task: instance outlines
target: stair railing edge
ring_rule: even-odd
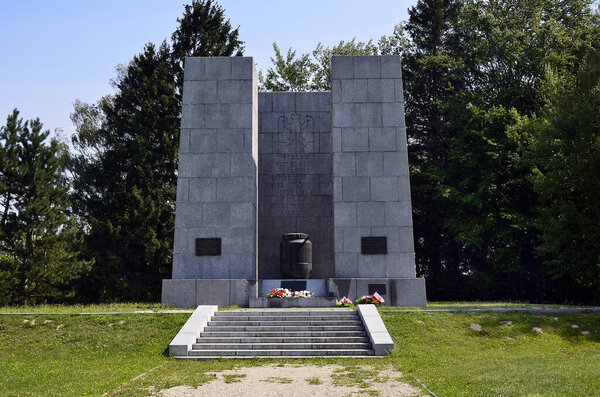
[[[381,318],[376,306],[372,304],[359,304],[356,308],[371,342],[372,347],[375,355],[380,356],[387,355],[394,348],[394,343],[382,319]]]
[[[218,309],[218,305],[199,305],[194,311],[189,318],[169,344],[169,356],[187,356],[193,344],[207,325],[211,318]]]

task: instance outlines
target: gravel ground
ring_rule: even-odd
[[[292,397],[319,396],[392,396],[396,397],[409,396],[423,396],[422,392],[413,386],[402,382],[402,372],[389,369],[381,370],[376,377],[375,381],[373,377],[364,380],[366,384],[362,388],[357,385],[336,385],[332,376],[341,377],[341,381],[353,379],[349,377],[344,377],[344,367],[333,365],[322,366],[308,365],[273,365],[268,366],[241,368],[234,370],[230,370],[215,374],[215,380],[198,387],[181,386],[160,390],[157,395],[164,397],[226,396],[263,396],[267,395]]]

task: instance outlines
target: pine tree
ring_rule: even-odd
[[[60,301],[70,297],[71,282],[87,270],[89,263],[78,259],[81,240],[81,234],[70,212],[70,204],[67,193],[69,186],[64,175],[67,157],[66,147],[53,138],[47,143],[49,131],[42,131],[42,125],[39,119],[24,122],[19,117],[19,112],[15,109],[7,119],[6,126],[0,127],[0,207],[2,211],[0,222],[0,304],[30,304],[49,301]]]

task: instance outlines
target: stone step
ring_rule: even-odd
[[[304,343],[259,343],[253,342],[251,343],[197,343],[192,345],[192,350],[249,350],[253,349],[262,350],[274,350],[278,349],[285,350],[314,349],[323,349],[327,350],[332,349],[368,349],[371,347],[370,343]]]
[[[362,325],[336,326],[318,326],[314,325],[306,326],[213,326],[209,325],[204,328],[204,331],[213,332],[217,331],[229,332],[227,331],[236,332],[247,331],[251,332],[262,331],[286,331],[290,332],[305,331],[359,331],[363,330]]]
[[[291,316],[328,316],[347,315],[358,316],[355,310],[341,310],[331,310],[325,311],[321,310],[311,311],[301,310],[303,311],[287,310],[276,310],[256,311],[252,310],[234,311],[219,311],[214,313],[214,316],[219,317],[251,316],[282,316],[286,317]]]
[[[337,315],[335,316],[214,316],[210,319],[215,322],[230,321],[298,321],[355,321],[360,319],[355,315],[344,316],[346,315]]]
[[[264,329],[261,331],[229,331],[217,330],[216,332],[212,331],[205,331],[200,334],[200,338],[211,337],[245,337],[243,338],[252,337],[276,337],[280,338],[285,337],[352,337],[366,336],[366,332],[362,329],[357,331],[356,330],[342,331],[289,331],[285,332],[279,331],[265,331]]]
[[[188,350],[188,356],[222,357],[233,356],[259,357],[270,356],[369,356],[373,355],[373,349],[320,349],[292,350],[284,349],[262,350],[253,349],[251,350]]]
[[[316,358],[324,360],[330,358],[337,358],[344,357],[342,358],[369,359],[377,359],[384,358],[384,356],[370,355],[347,355],[341,356],[337,355],[321,356],[298,356],[285,355],[281,356],[270,356],[269,359],[307,359]],[[209,361],[217,359],[222,358],[230,360],[247,360],[255,358],[261,358],[256,356],[226,356],[222,357],[216,356],[209,356],[196,355],[192,356],[173,356],[177,360],[200,361]]]
[[[322,326],[329,325],[345,326],[358,325],[362,325],[361,320],[347,320],[327,321],[323,320],[309,321],[292,321],[288,320],[270,321],[211,321],[208,322],[208,326],[217,326],[221,327],[234,326],[239,327],[260,326],[269,327],[274,326],[279,327],[283,326],[294,327],[300,327],[312,325],[318,325]]]
[[[365,336],[361,337],[341,337],[337,336],[319,337],[306,336],[302,337],[290,337],[286,336],[278,337],[258,337],[254,336],[248,337],[205,337],[207,336],[197,338],[196,342],[204,344],[219,343],[369,343],[369,338]]]

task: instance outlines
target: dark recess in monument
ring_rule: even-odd
[[[283,235],[280,245],[280,259],[281,273],[285,278],[300,279],[307,279],[312,271],[312,244],[309,239],[309,235],[305,233],[288,233]]]
[[[306,290],[307,286],[307,282],[305,281],[289,280],[285,281],[281,281],[281,285],[280,283],[281,288],[286,288],[292,291],[299,291]]]
[[[221,256],[221,238],[197,238],[195,241],[195,256]]]
[[[366,255],[376,255],[387,254],[387,237],[361,237],[361,254]]]
[[[368,284],[368,293],[369,295],[373,295],[376,292],[380,294],[381,295],[385,295],[387,294],[386,289],[386,285],[384,284]]]

